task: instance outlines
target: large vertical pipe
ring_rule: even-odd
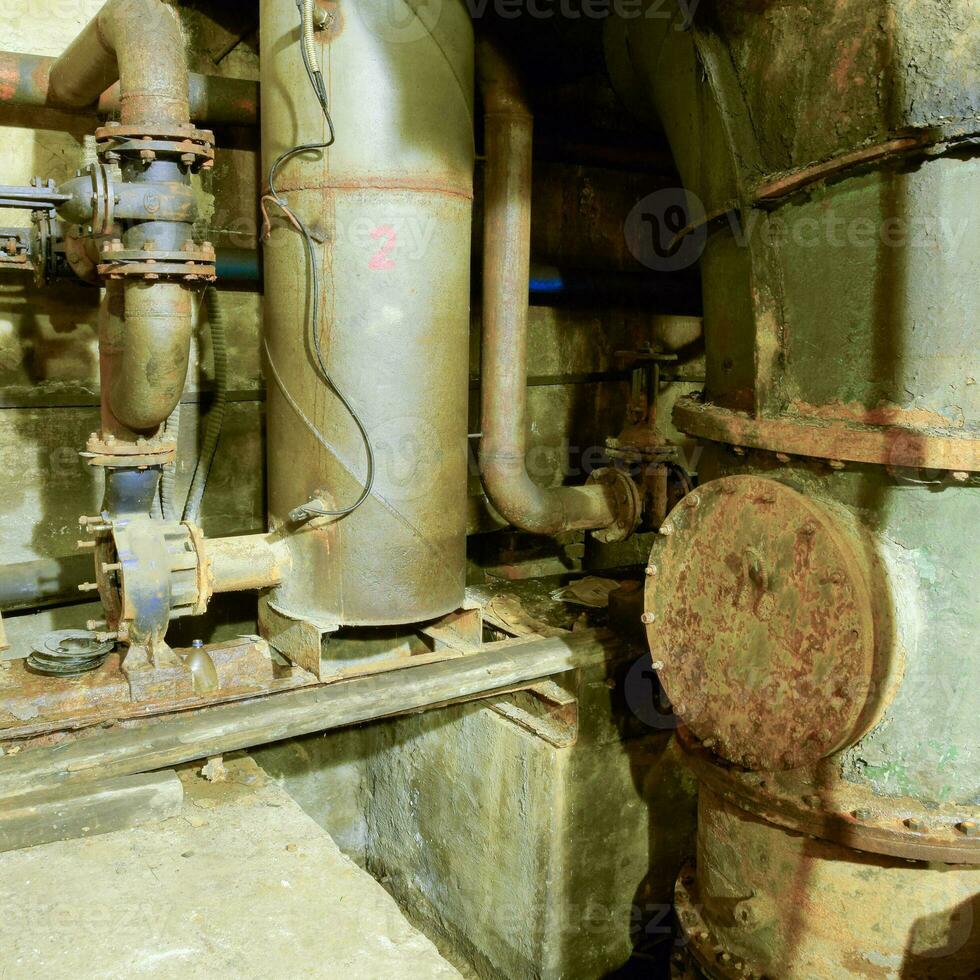
[[[530,275],[532,155],[533,117],[515,70],[490,41],[482,40],[479,47],[479,79],[484,102],[486,151],[483,292],[483,335],[481,380],[482,438],[480,446],[480,473],[488,495],[497,510],[514,526],[533,533],[556,534],[567,530],[605,528],[619,520],[613,488],[606,484],[544,488],[537,484],[526,469],[527,421],[528,280]]]
[[[48,92],[53,103],[76,107],[91,106],[114,81],[119,80],[122,127],[146,128],[144,136],[162,138],[191,132],[185,47],[175,12],[159,0],[109,0],[49,68]],[[159,275],[132,277],[120,290],[111,284],[105,299],[103,338],[111,347],[102,354],[103,423],[109,434],[129,438],[133,432],[154,433],[180,399],[189,354],[194,286],[159,281]],[[192,223],[143,221],[126,228],[121,244],[128,250],[145,250],[149,260],[157,249],[177,252],[191,237]],[[148,159],[123,160],[123,181],[133,183],[164,181],[188,184],[190,177],[174,160],[156,160],[152,150]]]
[[[799,5],[732,0],[700,4],[691,24],[689,6],[678,2],[675,21],[645,17],[609,24],[606,45],[623,94],[645,96],[664,124],[687,189],[702,200],[705,215],[726,216],[701,227],[707,367],[704,397],[674,413],[680,428],[711,440],[700,466],[702,481],[746,472],[778,479],[860,532],[862,558],[880,579],[871,608],[878,654],[895,672],[873,691],[883,705],[875,723],[820,759],[785,772],[739,774],[736,767],[706,766],[701,772],[761,821],[740,816],[712,792],[702,799],[697,874],[680,883],[706,913],[682,917],[696,958],[744,962],[747,970],[788,978],[936,975],[969,976],[977,963],[976,892],[980,746],[977,730],[980,661],[976,658],[978,553],[969,540],[980,506],[980,398],[974,382],[980,302],[974,283],[980,245],[974,214],[980,169],[975,150],[980,104],[980,12],[974,0],[839,0],[824,17]],[[719,638],[705,656],[718,677],[729,664],[757,690],[756,652],[783,653],[747,620],[745,643]],[[776,702],[752,719],[760,744],[781,734]],[[862,890],[869,881],[880,906],[900,905],[916,914],[870,918]],[[952,873],[931,862],[933,846],[949,847],[967,867]],[[678,595],[679,618],[703,611],[704,594]],[[790,652],[797,683],[809,636],[799,633]],[[915,471],[914,459],[941,460],[949,455],[963,466]],[[678,715],[693,725],[704,715],[703,702],[678,704]],[[771,824],[800,831],[809,819],[819,841],[788,835]],[[802,804],[790,817],[771,801],[775,796]],[[815,698],[800,685],[797,715]],[[743,593],[733,593],[730,609],[737,614]],[[672,610],[649,629],[666,629]],[[854,696],[844,684],[833,700]]]
[[[289,535],[293,569],[270,601],[283,614],[327,624],[393,625],[440,616],[460,606],[464,594],[470,234],[474,151],[472,127],[473,51],[472,26],[462,3],[446,2],[430,30],[407,3],[396,25],[388,3],[365,2],[346,9],[336,29],[316,36],[337,139],[329,150],[295,157],[281,170],[276,187],[313,230],[322,276],[321,321],[317,326],[328,371],[364,421],[378,461],[372,496],[347,518],[290,524],[290,511],[315,496],[332,510],[357,499],[366,477],[366,447],[356,425],[317,371],[310,349],[307,266],[300,236],[287,222],[277,222],[265,250],[265,327],[269,358],[268,447],[270,522]],[[326,125],[303,68],[295,4],[266,0],[261,4],[264,166],[295,144],[326,139]],[[298,408],[322,435],[323,444],[297,412]]]

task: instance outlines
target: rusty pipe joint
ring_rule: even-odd
[[[83,543],[94,551],[95,581],[103,606],[108,629],[121,641],[149,650],[162,649],[169,624],[173,619],[204,614],[214,594],[271,588],[281,582],[289,567],[290,555],[282,541],[267,533],[212,539],[206,538],[198,525],[188,522],[159,521],[139,512],[117,519],[104,515],[80,520],[84,531],[93,538]]]
[[[96,104],[101,94],[117,80],[120,84],[121,121],[123,125],[137,124],[178,125],[189,121],[188,77],[183,40],[174,11],[159,0],[109,0],[50,68],[49,91],[51,99],[61,105],[82,108]]]
[[[526,466],[528,306],[527,282],[530,276],[530,234],[533,118],[516,72],[489,41],[483,40],[478,47],[479,78],[485,107],[486,154],[483,295],[482,406],[481,475],[488,497],[502,516],[513,525],[527,532],[550,535],[576,529],[607,530],[609,541],[630,535],[639,523],[639,493],[627,473],[610,469],[594,475],[587,485],[545,488],[535,483]]]
[[[291,567],[291,554],[284,540],[272,534],[260,533],[222,538],[201,538],[198,551],[203,571],[205,586],[209,594],[268,589],[280,584]]]
[[[107,284],[100,335],[103,434],[134,443],[140,437],[155,437],[182,395],[188,364],[195,292],[215,278],[214,250],[208,242],[197,246],[192,236],[196,210],[189,176],[213,165],[213,134],[196,130],[190,120],[185,44],[173,9],[159,0],[109,0],[49,69],[49,95],[59,104],[81,108],[93,105],[110,85],[119,81],[121,119],[98,129],[94,135],[101,163],[69,184],[71,196],[64,208],[68,220],[86,219],[90,207],[92,242],[72,251],[80,270],[92,272],[88,245],[96,251],[95,275]]]

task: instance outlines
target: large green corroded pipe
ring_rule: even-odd
[[[980,435],[980,386],[976,385],[980,296],[972,273],[980,264],[980,226],[972,217],[980,184],[980,163],[968,135],[980,133],[980,8],[970,0],[947,3],[942,14],[927,0],[847,0],[808,27],[805,53],[799,48],[800,26],[788,5],[741,2],[700,5],[691,30],[676,29],[685,20],[641,19],[611,25],[606,40],[612,76],[636,106],[639,98],[662,120],[686,187],[700,198],[707,216],[737,204],[742,215],[709,226],[701,259],[707,368],[703,411],[741,410],[753,419],[837,424],[843,454],[851,427],[879,428],[899,452],[907,442]],[[878,465],[848,466],[818,480],[779,471],[816,493],[846,503],[879,538],[905,600],[897,611],[906,679],[880,726],[841,762],[850,778],[869,783],[882,793],[967,802],[980,800],[980,746],[976,737],[980,662],[948,656],[972,645],[980,620],[972,590],[980,572],[980,553],[965,544],[964,529],[977,524],[978,489],[968,473],[900,473],[886,453]],[[929,150],[850,167],[786,199],[754,206],[756,191],[822,161],[847,160],[855,150],[891,145],[897,133],[915,137]],[[969,697],[948,695],[963,689],[964,669],[973,676]],[[765,62],[766,72],[757,76],[751,66]]]
[[[316,32],[312,42],[323,71],[337,141],[327,150],[294,156],[280,171],[276,188],[314,232],[322,287],[321,322],[315,325],[329,374],[363,420],[377,460],[374,492],[347,517],[292,523],[289,513],[313,498],[320,509],[337,510],[356,501],[365,483],[368,464],[364,441],[350,415],[325,382],[312,355],[307,263],[302,239],[292,225],[278,219],[264,250],[264,297],[269,379],[267,404],[269,509],[272,528],[287,533],[293,568],[268,600],[280,615],[325,625],[393,625],[436,618],[463,605],[466,519],[469,277],[473,165],[473,36],[471,20],[460,0],[446,1],[432,26],[407,3],[394,20],[390,3],[368,0],[348,9],[336,30]],[[304,70],[297,11],[294,3],[265,0],[261,3],[264,172],[288,147],[327,139],[327,124]]]
[[[980,432],[978,365],[980,227],[974,217],[980,185],[980,7],[972,0],[844,0],[809,4],[751,0],[702,0],[691,21],[689,4],[677,4],[673,20],[655,16],[609,22],[605,36],[610,73],[625,102],[663,123],[686,189],[700,200],[688,231],[700,237],[707,369],[704,400],[676,415],[683,426],[714,420],[699,471],[702,481],[746,472],[766,475],[803,492],[859,531],[863,561],[881,580],[869,603],[879,654],[892,671],[879,715],[847,745],[804,771],[765,774],[767,793],[805,782],[814,789],[801,803],[817,812],[848,791],[868,800],[851,815],[856,843],[867,824],[889,839],[903,831],[973,839],[980,805],[980,659],[975,655],[980,615],[975,593],[980,563],[972,532],[980,523],[980,465],[975,448]],[[809,847],[784,868],[797,899],[785,915],[780,895],[758,892],[742,918],[719,911],[752,891],[752,834],[716,839],[702,827],[696,883],[712,942],[759,971],[790,978],[911,975],[928,957],[942,976],[967,976],[976,962],[976,936],[956,936],[956,921],[971,921],[977,903],[956,908],[942,902],[944,871],[923,862],[895,875],[898,902],[913,888],[939,939],[912,932],[875,961],[861,959],[874,947],[858,908],[847,919],[854,934],[836,942],[837,960],[812,960],[824,918],[820,907],[841,901]],[[849,860],[862,878],[887,866],[889,861],[819,842],[828,867]],[[912,449],[941,460],[952,446],[964,467],[915,471],[906,467]],[[738,656],[746,674],[749,643],[711,655]],[[852,442],[870,436],[882,450],[858,453]],[[758,718],[759,739],[768,737],[765,713]],[[750,927],[755,915],[765,916],[766,929]],[[953,872],[975,882],[976,869]]]

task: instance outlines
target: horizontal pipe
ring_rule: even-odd
[[[68,784],[145,772],[272,742],[497,694],[575,669],[608,662],[620,651],[620,642],[609,632],[588,630],[554,637],[507,641],[487,645],[479,652],[441,662],[391,671],[182,714],[133,729],[115,729],[86,738],[0,756],[0,800]]]
[[[270,588],[280,583],[289,566],[289,552],[280,542],[266,534],[253,534],[222,538],[205,539],[203,546],[205,559],[207,563],[212,594]]]
[[[78,585],[93,579],[94,567],[92,554],[80,554],[56,558],[47,558],[8,564],[0,567],[0,610],[5,612],[28,609],[88,600],[78,592]]]
[[[117,81],[89,104],[81,106],[61,100],[50,88],[50,71],[57,58],[31,54],[0,51],[0,106],[43,108],[80,113],[118,114],[120,107],[120,89]],[[188,76],[188,94],[190,118],[199,123],[253,126],[258,125],[259,105],[259,83],[254,80],[227,78],[190,72]]]
[[[260,250],[231,247],[218,247],[216,251],[216,268],[217,282],[219,286],[223,283],[248,282],[262,283],[263,279],[261,255]]]

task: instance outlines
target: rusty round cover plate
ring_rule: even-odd
[[[755,476],[733,476],[706,483],[683,499],[669,516],[652,551],[645,598],[647,633],[654,665],[677,714],[704,745],[722,757],[750,769],[789,769],[815,762],[861,734],[857,729],[870,696],[874,669],[874,621],[865,563],[843,523],[825,506],[776,481]]]

